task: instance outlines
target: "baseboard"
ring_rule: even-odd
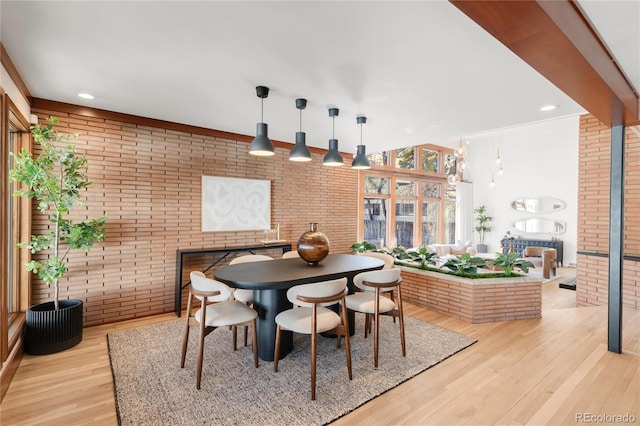
[[[23,343],[22,339],[19,339],[3,365],[0,374],[0,402],[2,401],[8,389],[14,375],[17,370],[23,355]]]

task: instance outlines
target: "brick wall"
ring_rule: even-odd
[[[42,120],[51,115],[59,117],[59,131],[82,134],[77,142],[78,152],[87,156],[89,178],[94,184],[87,192],[87,204],[75,217],[95,217],[105,212],[107,216],[106,241],[94,247],[90,253],[75,252],[69,262],[69,272],[60,283],[62,297],[82,299],[85,305],[85,326],[173,311],[176,249],[253,245],[264,238],[263,231],[201,233],[201,175],[271,180],[271,224],[280,223],[282,238],[294,243],[308,228],[308,222],[318,222],[319,228],[331,240],[331,253],[348,253],[350,245],[357,239],[357,172],[346,166],[338,168],[322,167],[320,154],[316,153],[311,164],[288,161],[288,149],[276,147],[276,156],[264,158],[249,156],[246,141],[200,134],[195,127],[192,132],[171,130],[171,126],[150,126],[129,116],[92,110],[69,108],[65,104],[47,103],[46,108],[36,105],[32,111]],[[52,290],[34,277],[32,291],[32,303],[51,300]],[[47,219],[34,209],[33,232],[40,233],[48,227]],[[191,259],[188,268],[198,269],[212,259]]]
[[[610,167],[610,129],[589,114],[580,118],[578,209],[578,233],[577,302],[577,306],[605,305],[608,301],[608,278]],[[640,269],[638,262],[640,255],[640,137],[631,129],[627,127],[625,137],[624,194],[623,287],[623,305],[635,309],[640,309]]]
[[[434,311],[443,313],[473,323],[478,323],[537,318],[541,318],[542,296],[541,282],[525,278],[514,278],[512,282],[504,283],[505,279],[466,280],[439,273],[412,270],[408,268],[402,268],[402,291],[403,301]]]

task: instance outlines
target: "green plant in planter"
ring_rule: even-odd
[[[409,259],[411,258],[404,247],[400,246],[398,246],[390,250],[385,250],[386,253],[391,255],[392,256],[396,259],[402,260]]]
[[[516,252],[512,252],[507,254],[500,253],[496,253],[496,258],[494,264],[500,267],[503,271],[505,276],[509,277],[513,275],[513,269],[517,268],[523,271],[524,273],[528,273],[530,268],[535,268],[535,265],[531,262],[524,259],[520,258],[520,254]]]
[[[493,228],[489,225],[492,221],[494,219],[486,214],[486,207],[483,205],[475,209],[474,210],[476,224],[475,231],[478,232],[479,236],[478,252],[486,252],[485,237],[486,233],[492,232]]]
[[[428,251],[428,249],[424,246],[417,249],[411,250],[407,250],[406,253],[409,259],[413,260],[414,262],[418,262],[421,268],[424,269],[429,265],[435,265],[435,260],[437,257],[436,253]]]
[[[33,254],[47,250],[51,251],[43,262],[33,260],[26,264],[26,269],[35,273],[48,285],[54,284],[54,309],[59,310],[59,280],[67,271],[66,261],[71,249],[80,249],[88,252],[95,243],[103,241],[105,236],[104,225],[106,219],[104,215],[96,219],[75,221],[68,217],[72,209],[85,204],[81,197],[81,192],[91,185],[86,176],[87,162],[84,156],[77,155],[75,147],[69,144],[62,148],[57,148],[52,144],[76,139],[79,135],[59,133],[53,127],[59,121],[51,116],[46,127],[36,123],[31,129],[33,138],[41,147],[41,153],[34,159],[31,153],[23,149],[21,153],[12,155],[16,162],[10,173],[10,180],[23,183],[24,187],[15,191],[13,195],[38,200],[37,209],[50,217],[51,229],[47,234],[32,235],[30,243],[20,243],[19,247],[27,246]]]
[[[357,242],[353,244],[352,243],[351,249],[353,253],[363,253],[369,251],[374,251],[378,248],[375,245],[366,241],[360,241],[362,242]]]
[[[452,271],[461,276],[472,276],[477,275],[478,268],[488,269],[484,259],[476,257],[472,257],[468,252],[463,254],[447,260],[442,266],[447,268]]]

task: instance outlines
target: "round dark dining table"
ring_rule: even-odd
[[[221,267],[214,272],[215,279],[235,288],[254,289],[254,307],[258,312],[257,325],[259,358],[266,361],[273,361],[274,355],[276,327],[275,316],[279,313],[292,307],[286,296],[287,290],[293,286],[336,279],[344,277],[348,279],[349,292],[353,292],[353,277],[359,273],[383,268],[384,264],[381,260],[373,257],[356,255],[340,254],[330,254],[317,265],[312,266],[300,258],[276,259],[269,261],[243,263]],[[281,334],[280,358],[285,356],[293,349],[293,333],[288,331]],[[350,331],[353,335],[353,313],[349,313]]]

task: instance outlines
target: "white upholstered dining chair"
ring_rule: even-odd
[[[376,258],[382,260],[384,263],[383,269],[390,269],[394,267],[395,260],[393,256],[386,253],[378,252],[365,252],[361,254],[363,255]],[[367,326],[370,330],[370,316],[367,316]],[[394,294],[392,290],[389,294],[392,301],[394,301]],[[396,323],[396,316],[393,317],[393,322]],[[366,338],[366,333],[365,336]]]
[[[401,347],[403,356],[406,356],[404,325],[401,291],[401,272],[399,268],[392,268],[360,273],[354,277],[354,285],[362,291],[346,296],[346,305],[348,309],[366,314],[365,325],[365,339],[370,331],[371,318],[373,317],[374,327],[374,367],[378,368],[379,328],[380,315],[389,315],[399,318]],[[382,293],[389,293],[397,291],[397,300],[386,297]]]
[[[349,379],[352,379],[351,357],[348,320],[345,304],[345,298],[347,278],[339,279],[295,286],[290,288],[287,292],[287,299],[297,307],[283,311],[276,316],[275,320],[277,325],[274,358],[274,371],[278,372],[278,365],[279,349],[281,332],[287,330],[297,333],[311,335],[311,399],[315,400],[316,384],[317,334],[327,332],[335,333],[338,337],[336,346],[340,347],[340,338],[344,335],[347,366]],[[326,307],[341,302],[341,311],[340,315]]]
[[[229,265],[241,264],[243,263],[274,260],[272,257],[265,255],[250,254],[236,257],[229,262]],[[246,304],[252,306],[254,301],[253,294],[253,290],[247,289],[233,289],[233,293],[232,295],[233,299]],[[238,349],[237,348],[236,328],[234,326],[233,331],[233,342],[234,350]],[[244,328],[244,345],[247,346],[248,340],[248,329]]]
[[[390,269],[394,267],[394,257],[386,253],[378,252],[365,252],[360,255],[362,255],[372,257],[382,260],[384,263],[383,269]]]
[[[292,250],[284,253],[283,253],[282,257],[283,259],[294,258],[298,258],[300,257],[297,251]]]
[[[206,277],[202,272],[191,272],[190,276],[191,280],[187,305],[186,324],[183,339],[180,367],[184,368],[186,357],[190,326],[199,324],[199,339],[197,355],[196,380],[196,388],[200,390],[204,345],[204,338],[217,328],[230,326],[243,325],[252,326],[252,340],[254,364],[258,368],[258,356],[256,322],[257,312],[245,304],[231,299],[231,289],[223,283]],[[200,309],[192,316],[194,299],[200,300]]]

